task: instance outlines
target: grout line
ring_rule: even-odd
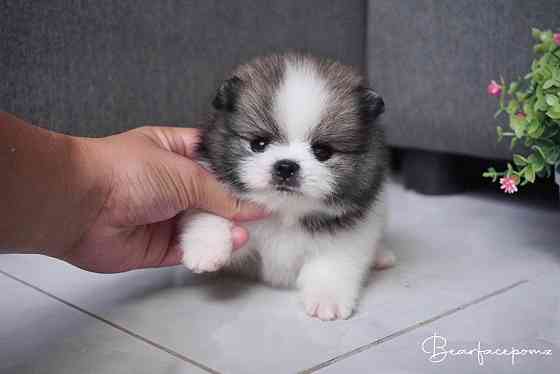
[[[521,280],[512,284],[475,299],[448,310],[428,319],[421,321],[383,337],[332,358],[326,361],[312,367],[299,372],[301,374],[308,374],[316,372],[326,367],[376,346],[380,345],[421,327],[453,314],[482,302],[493,297],[504,293],[516,287],[528,282],[528,280]]]
[[[85,314],[120,331],[149,345],[155,348],[163,351],[179,359],[197,367],[211,374],[220,374],[219,372],[205,365],[187,357],[150,339],[144,337],[128,329],[78,306],[59,297],[32,284],[27,282],[0,269],[0,273],[11,279],[29,287],[67,306]]]

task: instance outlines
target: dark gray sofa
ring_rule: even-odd
[[[496,145],[496,123],[493,116],[497,108],[497,101],[487,95],[486,88],[491,79],[499,79],[500,73],[506,79],[516,78],[528,71],[531,62],[533,41],[530,27],[560,28],[560,0],[420,0],[408,1],[370,0],[368,4],[367,35],[367,68],[371,81],[383,94],[388,109],[386,114],[387,130],[391,144],[405,148],[415,148],[493,158],[509,158],[510,152],[507,144]]]
[[[52,129],[74,134],[93,136],[106,135],[148,123],[178,123],[192,126],[209,105],[218,83],[230,69],[254,56],[291,49],[297,49],[335,58],[363,69],[365,34],[365,2],[326,0],[221,1],[203,0],[198,1],[104,0],[85,2],[62,0],[37,1],[27,0],[2,1],[0,12],[0,108]]]
[[[403,152],[410,180],[431,181],[431,188],[410,185],[426,192],[435,192],[452,179],[453,159],[436,152],[492,158],[507,158],[510,154],[506,144],[496,145],[494,113],[497,103],[484,92],[488,81],[502,74],[509,79],[527,70],[530,59],[530,26],[549,28],[558,26],[559,0],[426,0],[404,1],[380,0],[351,0],[196,1],[103,0],[90,2],[16,0],[3,2],[0,14],[0,108],[47,127],[68,133],[91,136],[105,135],[149,123],[183,124],[191,127],[207,109],[219,80],[235,65],[257,55],[295,49],[335,58],[366,71],[373,87],[384,96],[387,110],[384,119],[390,144]],[[416,170],[422,170],[421,178],[417,178]]]
[[[496,128],[498,122],[493,118],[498,102],[486,94],[486,87],[491,80],[503,75],[506,80],[516,78],[526,73],[531,64],[533,40],[530,31],[531,27],[558,29],[560,25],[560,0],[419,0],[411,1],[369,0],[367,6],[366,66],[370,80],[383,95],[387,106],[385,121],[389,143],[400,150],[404,185],[421,192],[438,194],[457,191],[483,182],[479,175],[491,164],[487,161],[449,155],[466,155],[480,158],[507,159],[512,157],[508,142],[496,143]]]

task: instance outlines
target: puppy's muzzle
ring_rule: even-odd
[[[273,182],[276,186],[281,187],[285,187],[294,188],[299,187],[299,175],[300,167],[298,163],[294,161],[290,160],[280,160],[274,164],[272,172]]]

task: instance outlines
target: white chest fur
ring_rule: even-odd
[[[239,255],[244,255],[243,251],[255,251],[259,253],[261,261],[261,266],[260,273],[264,281],[277,286],[287,286],[293,284],[302,265],[306,257],[311,253],[318,250],[319,243],[308,233],[304,231],[296,220],[288,220],[284,217],[278,215],[274,215],[266,220],[248,225],[250,233],[250,240],[246,247],[239,251]]]
[[[378,241],[382,232],[385,218],[384,207],[382,203],[377,205],[369,213],[364,221],[349,230],[339,231],[333,234],[327,232],[312,234],[305,230],[299,223],[299,217],[292,215],[275,214],[266,220],[253,223],[247,226],[250,232],[250,242],[235,254],[239,256],[250,255],[252,251],[258,252],[261,262],[260,275],[265,282],[278,286],[289,286],[295,284],[301,268],[306,261],[318,255],[344,258],[349,257],[355,260],[363,262],[365,266],[369,266],[374,258]]]
[[[276,286],[297,286],[302,296],[306,312],[310,315],[325,319],[348,318],[354,308],[362,282],[374,260],[385,221],[385,209],[382,201],[378,201],[361,222],[350,229],[331,233],[327,232],[314,234],[307,232],[298,222],[300,214],[274,214],[266,220],[245,224],[250,232],[250,240],[244,247],[232,253],[232,244],[231,231],[233,223],[223,218],[207,213],[200,212],[186,215],[182,221],[181,245],[184,251],[183,263],[194,272],[215,271],[227,265],[252,275],[257,273],[263,281]]]

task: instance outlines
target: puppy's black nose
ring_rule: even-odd
[[[279,160],[274,165],[274,175],[285,180],[290,178],[296,175],[300,168],[300,166],[295,162],[291,160]]]

